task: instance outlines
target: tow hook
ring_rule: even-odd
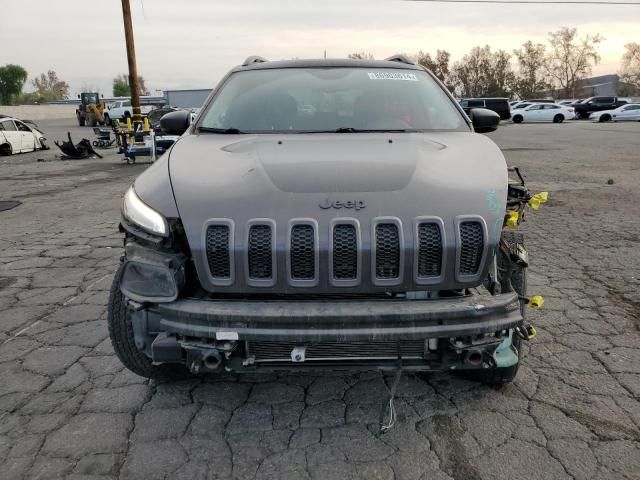
[[[515,328],[515,332],[516,332],[520,338],[526,341],[529,341],[533,339],[537,336],[537,332],[534,326],[530,324],[528,324]]]

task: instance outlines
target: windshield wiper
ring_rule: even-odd
[[[197,128],[198,131],[214,133],[225,134],[240,134],[245,133],[240,130],[236,128],[222,128],[204,127],[202,126]]]

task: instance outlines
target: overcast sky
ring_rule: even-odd
[[[353,51],[367,51],[380,58],[399,52],[448,50],[456,60],[474,46],[487,44],[510,51],[529,39],[544,42],[548,33],[562,26],[577,27],[581,34],[601,32],[606,39],[601,46],[602,63],[594,69],[595,74],[616,73],[625,42],[640,41],[640,6],[438,4],[392,0],[131,0],[138,68],[152,94],[156,89],[179,88],[211,88],[229,68],[238,64],[247,56],[257,54],[272,59],[323,57],[325,49],[328,57],[344,57]],[[89,85],[110,95],[113,76],[127,71],[121,4],[119,0],[0,0],[0,64],[15,63],[26,67],[30,78],[51,68],[72,86],[72,94]]]

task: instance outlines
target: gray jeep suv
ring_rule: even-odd
[[[523,321],[525,254],[518,234],[503,234],[506,207],[520,209],[529,198],[523,183],[511,183],[504,157],[492,140],[477,133],[495,130],[500,118],[493,112],[474,108],[467,116],[447,90],[430,72],[399,55],[383,61],[347,60],[303,60],[271,62],[253,56],[229,72],[211,94],[194,123],[184,111],[169,113],[161,119],[162,130],[183,135],[163,157],[136,179],[124,197],[121,225],[126,249],[109,298],[109,331],[117,355],[132,372],[152,378],[219,371],[252,372],[280,369],[353,369],[460,370],[489,383],[509,382],[516,374]]]

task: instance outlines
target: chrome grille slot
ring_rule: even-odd
[[[211,276],[215,278],[226,279],[231,278],[231,272],[230,237],[230,227],[227,225],[208,225],[206,235],[206,252],[209,269]]]
[[[398,225],[394,223],[378,223],[375,228],[375,274],[377,279],[396,279],[399,277],[400,263],[400,242],[398,229]]]
[[[250,226],[248,237],[248,246],[247,250],[248,260],[248,273],[250,279],[264,280],[273,278],[273,237],[271,225],[265,225],[259,224]]]
[[[358,248],[357,233],[355,225],[351,224],[337,224],[333,230],[333,257],[332,262],[333,274],[333,278],[339,280],[353,280],[357,278],[358,274]]]
[[[462,221],[459,226],[460,231],[459,236],[460,240],[459,275],[475,275],[478,273],[482,259],[484,248],[484,236],[482,224],[477,221]]]
[[[442,271],[442,235],[439,224],[435,223],[422,223],[418,225],[418,277],[437,277],[441,275]]]
[[[315,237],[313,225],[303,224],[298,225],[294,225],[291,230],[290,243],[290,275],[293,280],[310,280],[314,279],[316,275],[315,266]]]

